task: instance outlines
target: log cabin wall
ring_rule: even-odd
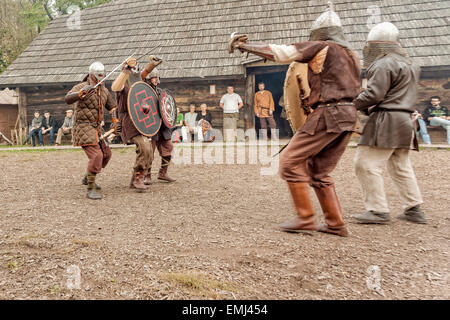
[[[240,116],[238,124],[238,128],[245,128],[245,124],[244,117],[247,110],[252,108],[252,104],[247,102],[245,98],[246,94],[245,88],[246,82],[243,76],[240,78],[213,80],[179,81],[165,81],[163,78],[160,85],[161,88],[170,90],[174,96],[177,106],[183,114],[189,112],[189,105],[193,103],[196,107],[196,112],[200,112],[200,104],[205,103],[209,112],[211,112],[212,118],[212,126],[217,129],[223,129],[223,114],[222,110],[219,106],[221,97],[227,92],[227,86],[232,85],[234,86],[234,92],[240,95],[244,102],[244,106],[240,111]],[[210,85],[215,85],[215,94],[210,94]]]
[[[440,67],[422,68],[421,79],[419,83],[418,97],[416,105],[416,109],[423,113],[425,108],[429,105],[432,96],[439,96],[441,99],[441,105],[446,107],[450,109],[450,66],[442,66]]]
[[[18,105],[4,104],[0,104],[0,132],[2,132],[8,139],[12,139],[11,134],[11,130],[13,130],[14,129],[18,114]],[[1,138],[0,137],[0,142],[3,142]]]
[[[26,97],[26,111],[25,118],[28,126],[30,125],[34,116],[34,112],[38,110],[42,117],[44,113],[47,109],[57,122],[58,126],[61,126],[64,120],[67,109],[73,109],[73,106],[69,106],[65,103],[64,98],[67,92],[70,90],[71,86],[48,86],[43,87],[32,87],[22,88],[21,91]]]
[[[206,103],[213,119],[212,124],[214,128],[223,129],[223,113],[219,106],[221,97],[225,94],[228,85],[233,85],[237,94],[239,94],[244,101],[244,107],[240,113],[239,128],[245,128],[244,115],[247,110],[251,110],[252,104],[246,103],[245,98],[245,80],[244,77],[226,80],[175,81],[162,81],[160,87],[164,89],[168,89],[173,93],[178,107],[180,107],[182,113],[189,112],[189,105],[194,104],[198,113],[200,110],[200,104]],[[47,109],[61,126],[67,109],[74,109],[74,106],[70,106],[65,103],[64,98],[73,85],[60,85],[56,86],[31,87],[21,88],[21,92],[25,95],[26,103],[26,117],[27,127],[31,124],[35,111],[39,111],[42,116]],[[106,127],[108,127],[111,121],[110,115],[106,111],[105,116]],[[215,85],[215,94],[210,94],[210,85]],[[106,85],[110,91],[111,82]]]

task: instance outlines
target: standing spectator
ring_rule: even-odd
[[[195,112],[196,108],[194,104],[190,104],[190,112],[185,114],[184,117],[184,122],[185,126],[182,129],[182,133],[183,141],[187,141],[185,142],[191,141],[192,138],[194,136],[198,133],[197,124],[197,120],[198,114]],[[191,138],[191,139],[188,139],[188,133]],[[198,139],[202,139],[202,137],[198,137]]]
[[[66,111],[66,117],[65,117],[63,125],[59,128],[56,140],[56,146],[60,145],[61,144],[62,136],[68,134],[72,134],[73,122],[73,110],[70,109]]]
[[[212,117],[211,113],[207,111],[207,105],[203,103],[203,104],[200,105],[201,111],[198,115],[197,120],[198,118],[198,126],[199,126],[203,136],[204,141],[206,142],[210,142],[214,141],[215,137],[212,133]]]
[[[178,143],[182,141],[182,133],[181,135],[182,128],[184,124],[184,115],[180,112],[180,108],[178,106],[177,109],[177,118],[176,122],[175,129],[172,134],[172,142],[177,143]]]
[[[424,116],[425,120],[432,126],[441,126],[447,130],[447,141],[450,145],[450,118],[448,110],[446,107],[440,105],[441,100],[439,96],[433,96],[430,101],[431,105],[426,108],[424,112]]]
[[[36,146],[35,141],[35,136],[38,135],[39,139],[39,145],[42,146],[43,144],[41,132],[42,123],[43,119],[38,111],[35,111],[33,120],[30,128],[30,132],[26,139],[25,143],[27,143],[30,138],[32,139],[32,146],[34,147]]]
[[[418,131],[417,135],[420,133],[425,144],[431,144],[430,136],[429,135],[427,131],[426,123],[423,119],[423,116],[416,110],[417,119],[419,127],[419,131]]]
[[[42,124],[41,130],[39,133],[41,142],[42,140],[43,142],[42,136],[48,134],[49,132],[50,136],[50,145],[53,145],[54,140],[55,128],[55,121],[53,117],[51,116],[49,111],[45,111],[44,114],[44,118]]]
[[[261,130],[261,136],[264,140],[267,139],[267,124],[271,131],[271,138],[275,140],[277,135],[276,130],[276,123],[273,116],[274,110],[275,108],[273,98],[271,92],[265,89],[265,84],[262,82],[258,84],[259,91],[255,94],[254,99],[254,110],[257,117],[259,118]]]
[[[227,86],[227,94],[223,95],[220,101],[220,108],[222,108],[224,113],[223,123],[224,139],[226,141],[235,141],[237,125],[239,118],[239,109],[243,107],[243,102],[241,98],[238,94],[234,93],[234,86]]]

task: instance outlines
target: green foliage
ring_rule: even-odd
[[[81,10],[109,2],[112,0],[0,0],[0,74],[16,59],[29,44],[47,25],[51,20],[60,15],[67,14],[67,9],[72,5],[78,6]]]
[[[28,1],[22,4],[23,8],[20,13],[20,15],[23,21],[28,27],[32,29],[36,27],[39,33],[48,23],[50,19],[47,14],[43,5],[43,1],[39,1],[35,0],[36,1]]]
[[[99,5],[110,2],[112,0],[55,0],[53,7],[58,13],[63,15],[68,13],[67,10],[69,7],[74,5],[79,7],[81,10]]]

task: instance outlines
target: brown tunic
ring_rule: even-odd
[[[367,70],[368,84],[367,89],[359,94],[355,101],[355,105],[358,110],[368,110],[370,114],[360,139],[359,144],[383,148],[399,148],[410,149],[413,136],[414,126],[411,120],[411,115],[415,110],[414,106],[417,98],[417,90],[420,73],[420,67],[412,62],[410,58],[404,57],[396,53],[390,53],[374,62]],[[418,149],[417,140],[414,139],[414,149]]]
[[[104,119],[104,106],[107,110],[111,110],[116,107],[116,103],[111,95],[104,85],[103,83],[95,89],[95,93],[86,99],[77,101],[74,108],[75,112],[74,116],[75,120],[73,127],[73,144],[76,146],[82,146],[97,145],[99,141],[99,135],[105,131],[101,128],[100,124]],[[87,80],[74,86],[68,93],[73,93],[79,91],[87,85],[95,86],[95,84],[88,78]]]
[[[324,63],[322,72],[316,74],[309,64],[308,75],[309,85],[311,89],[310,95],[305,100],[306,105],[314,109],[317,105],[342,101],[346,101],[350,102],[359,94],[361,86],[360,77],[361,70],[359,60],[354,52],[333,42],[327,41],[306,41],[308,42],[296,43],[295,45],[301,56],[297,61],[303,63],[308,63],[324,48],[328,46],[328,51]],[[326,131],[330,133],[337,133],[345,131],[353,131],[355,127],[357,116],[356,109],[352,106],[331,106],[322,111],[325,118],[326,127]],[[314,135],[319,118],[314,117],[303,126],[300,130],[309,134]]]
[[[122,130],[120,134],[123,142],[125,144],[131,139],[136,136],[140,135],[140,132],[136,128],[131,119],[129,115],[128,108],[128,95],[130,88],[128,81],[126,81],[123,90],[119,92],[116,92],[116,97],[118,108],[118,118],[122,126]]]
[[[258,117],[262,118],[266,118],[271,117],[269,111],[274,111],[274,103],[272,95],[270,91],[265,90],[263,91],[259,91],[255,93],[254,100],[254,111],[256,115],[261,115]]]
[[[360,70],[359,61],[351,51],[332,42],[316,41],[295,44],[302,57],[297,61],[309,64],[308,76],[311,92],[306,101],[306,105],[316,109],[308,117],[304,125],[299,128],[288,145],[282,152],[280,158],[280,174],[282,178],[289,182],[295,183],[300,182],[309,182],[315,189],[334,185],[330,174],[337,164],[342,155],[355,127],[357,116],[355,107],[351,104],[345,105],[336,105],[337,102],[351,102],[358,94],[360,90]],[[329,47],[322,72],[314,73],[310,63],[317,53],[327,46]],[[317,106],[321,104],[330,104],[325,106]]]

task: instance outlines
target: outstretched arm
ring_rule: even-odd
[[[233,53],[235,49],[237,49],[242,52],[248,52],[262,57],[268,60],[283,63],[287,63],[295,61],[302,62],[308,62],[313,59],[318,52],[326,47],[326,43],[319,41],[309,41],[292,45],[282,45],[259,43],[247,43],[248,37],[245,35],[236,35],[229,41],[228,48],[229,53]]]
[[[149,58],[149,62],[141,73],[141,79],[144,80],[153,70],[156,67],[162,63],[162,59],[156,57],[152,55]]]

